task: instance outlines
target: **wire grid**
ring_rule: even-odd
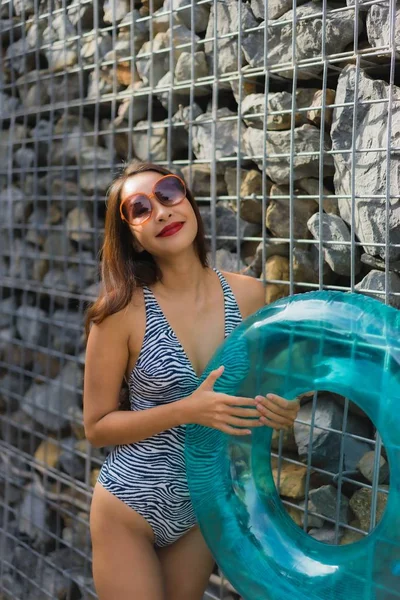
[[[399,304],[396,222],[399,198],[396,188],[397,139],[392,121],[398,115],[396,2],[317,2],[309,13],[296,0],[277,16],[275,3],[221,0],[182,2],[95,0],[3,1],[0,8],[1,66],[0,210],[1,214],[0,395],[1,443],[1,555],[0,590],[2,599],[96,598],[92,581],[88,516],[92,486],[107,450],[95,450],[85,441],[82,420],[82,382],[84,359],[83,312],[97,292],[98,258],[103,233],[106,190],[114,175],[133,157],[153,160],[184,176],[209,220],[210,263],[219,265],[228,247],[231,269],[259,277],[280,296],[316,289],[356,290],[377,295],[386,303]],[[310,430],[308,457],[302,461],[285,451],[284,434],[276,437],[272,459],[276,461],[278,489],[285,464],[308,465],[303,508],[288,498],[281,498],[287,508],[303,514],[298,524],[308,531],[310,517],[320,517],[334,525],[334,543],[339,543],[340,528],[365,536],[366,529],[340,521],[341,487],[354,485],[371,491],[370,531],[375,527],[379,494],[387,494],[387,487],[379,488],[381,445],[380,435],[366,437],[346,432],[350,400],[345,398],[342,427],[324,429],[340,438],[339,471],[332,472],[312,463],[313,438],[324,427],[314,422],[319,398],[313,393],[311,421],[297,419]],[[318,201],[318,217],[321,224],[326,203],[339,201],[349,206],[348,235],[338,241],[348,257],[347,273],[326,277],[328,249],[337,250],[338,238],[324,239],[325,229],[320,227],[318,236],[296,235],[297,209],[305,199]],[[343,470],[345,436],[368,444],[375,453],[372,481],[368,483]],[[278,195],[287,212],[288,230],[282,234],[269,227],[243,227],[242,213],[247,201],[258,202],[262,221]],[[334,518],[311,511],[308,502],[312,477],[332,478],[338,497]],[[358,205],[362,201],[376,202],[383,238],[361,239]],[[358,173],[358,165],[368,156],[380,165],[385,184],[382,193],[363,192]],[[350,112],[350,143],[327,145],[333,111],[335,119],[341,110]],[[328,99],[328,89],[335,90],[347,64],[354,70],[354,89],[343,102]],[[297,143],[299,121],[313,123],[310,111],[318,112],[317,148]],[[310,250],[316,248],[315,279],[299,275],[295,261],[296,249]],[[236,598],[235,592],[216,570],[210,581],[209,598]],[[328,162],[344,160],[349,178],[348,193],[334,184]],[[242,168],[265,173],[256,191],[246,196],[242,191]],[[315,162],[313,192],[298,185],[298,163]],[[366,112],[384,110],[374,140],[361,131]],[[336,32],[336,44],[328,43],[337,19],[351,24],[351,35],[344,46]],[[303,29],[318,20],[317,45],[301,51]],[[381,38],[367,33],[367,22],[376,12],[387,17]],[[281,134],[287,146],[273,145],[269,120],[289,119]],[[244,132],[253,125],[261,131],[260,152],[244,144]],[[277,277],[268,266],[284,244],[287,270]],[[384,81],[381,97],[361,91],[364,76]],[[318,88],[321,102],[298,105],[297,90]],[[177,79],[175,67],[185,52],[190,54],[190,77]],[[242,107],[250,91],[269,99],[246,113]],[[377,289],[362,284],[372,265],[383,276]],[[276,57],[276,32],[290,37],[286,54]],[[274,107],[269,98],[280,91],[289,95],[290,105]],[[278,160],[289,174],[283,184],[272,167]],[[234,185],[220,185],[229,168],[234,168]],[[227,230],[221,226],[229,208],[235,225]],[[206,28],[196,24],[205,10],[211,13]],[[209,143],[199,149],[199,129],[204,131]],[[200,173],[207,173],[201,185],[195,183]],[[206,54],[206,72],[196,65],[205,58]],[[282,187],[271,191],[271,180]],[[359,267],[360,252],[366,261]],[[257,259],[249,260],[249,248]]]

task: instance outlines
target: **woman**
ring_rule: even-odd
[[[116,446],[103,465],[93,493],[90,524],[93,548],[93,574],[99,600],[201,600],[214,564],[196,522],[186,481],[184,459],[185,424],[196,423],[234,435],[249,435],[252,428],[266,425],[278,429],[290,426],[297,415],[298,405],[278,397],[238,398],[213,391],[213,384],[223,372],[223,364],[199,386],[199,378],[216,349],[237,324],[264,305],[264,290],[261,281],[237,274],[223,273],[208,267],[202,222],[194,198],[181,179],[160,166],[133,162],[113,184],[109,193],[102,261],[102,292],[88,312],[86,322],[88,336],[84,388],[84,421],[87,438],[95,447]],[[124,377],[129,386],[130,412],[118,410],[119,390]]]

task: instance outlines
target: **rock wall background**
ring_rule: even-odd
[[[98,254],[101,247],[106,193],[113,177],[130,157],[161,162],[184,177],[198,200],[210,239],[210,259],[222,268],[267,279],[266,301],[320,287],[369,293],[400,307],[400,177],[398,143],[400,132],[400,82],[395,69],[399,54],[398,7],[392,3],[359,1],[356,15],[354,1],[298,2],[295,14],[290,0],[221,1],[155,0],[5,0],[0,7],[1,70],[0,135],[0,418],[1,422],[0,517],[2,570],[0,597],[33,600],[47,598],[94,598],[90,572],[90,545],[87,522],[91,488],[105,452],[88,448],[82,425],[82,387],[84,356],[82,312],[96,292]],[[348,431],[359,437],[344,452],[344,463],[339,465],[340,431],[347,404],[343,399],[326,392],[316,398],[305,394],[296,427],[275,440],[275,453],[285,457],[275,469],[282,500],[295,521],[312,535],[329,543],[349,543],[375,526],[370,514],[371,504],[379,480],[377,521],[383,513],[389,481],[388,467],[374,427],[358,408],[350,404]],[[307,447],[312,409],[316,415],[313,447]],[[238,467],[246,468],[248,449],[233,459]],[[216,589],[221,583],[217,570],[210,585]],[[226,598],[236,594],[228,585]],[[311,513],[304,524],[306,504]],[[311,453],[311,469],[305,466]]]

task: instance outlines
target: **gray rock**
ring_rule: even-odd
[[[300,190],[302,190],[312,197],[316,202],[320,203],[320,197],[319,180],[311,178],[304,178],[297,181],[296,184]],[[324,186],[322,186],[322,199],[323,209],[326,213],[330,214],[339,215],[338,200],[336,197],[331,197],[334,195]]]
[[[34,150],[30,148],[19,148],[14,155],[14,162],[17,167],[18,168],[26,170],[33,166],[35,163],[36,158],[36,154]]]
[[[75,311],[69,310],[56,310],[52,316],[50,324],[50,342],[51,348],[67,354],[76,355],[80,349],[83,326],[83,318],[81,314]]]
[[[193,55],[189,52],[182,52],[177,61],[175,68],[175,78],[177,82],[188,81],[194,80],[196,83],[199,78],[206,77],[209,75],[209,68],[207,62],[205,52],[199,51]],[[202,96],[211,92],[209,87],[194,85],[194,94]],[[192,69],[193,67],[194,77],[192,77]]]
[[[355,255],[352,260],[350,243],[346,244],[342,242],[351,242],[351,237],[350,232],[343,220],[339,216],[322,213],[322,226],[319,212],[313,215],[309,220],[307,224],[308,228],[316,240],[322,239],[323,252],[325,260],[334,272],[340,275],[350,276],[352,271],[352,261],[354,264],[354,273],[358,274],[361,269],[359,248],[355,247]],[[332,244],[327,242],[336,242]]]
[[[148,105],[148,99],[146,94],[141,95],[140,90],[145,86],[143,82],[139,81],[132,84],[126,88],[125,92],[130,93],[129,97],[124,98],[118,109],[118,115],[114,122],[117,126],[122,124],[125,128],[127,123],[131,121],[134,124],[145,119],[147,115]]]
[[[373,451],[368,452],[362,457],[357,466],[358,469],[367,480],[372,483],[374,479],[375,452]],[[379,469],[378,483],[381,484],[386,483],[389,477],[389,466],[387,462],[383,456],[379,456],[379,464],[377,465]]]
[[[289,189],[287,186],[279,186],[275,185],[271,188],[269,201],[266,214],[266,226],[275,237],[282,238],[290,238],[290,215],[291,217]],[[296,239],[311,238],[307,224],[310,218],[318,209],[318,205],[314,200],[306,198],[304,199],[297,198],[293,203],[293,234]]]
[[[0,379],[0,407],[3,412],[12,413],[19,409],[19,398],[24,395],[28,386],[27,379],[20,376],[21,375],[10,371]]]
[[[82,382],[82,373],[78,366],[74,363],[68,363],[62,370],[58,376],[44,384],[33,383],[21,401],[21,409],[35,421],[47,429],[53,431],[57,431],[68,424],[68,410],[78,404]]]
[[[267,113],[267,130],[281,130],[290,129],[292,118],[292,94],[285,91],[268,94]],[[242,104],[242,112],[245,123],[251,127],[255,127],[259,129],[264,129],[265,95],[259,93],[246,96]],[[301,88],[296,91],[296,102],[295,125],[297,127],[307,122],[306,112],[296,112],[300,109],[307,109],[311,104],[316,91],[314,88]]]
[[[31,204],[27,199],[21,189],[11,184],[0,192],[0,218],[3,227],[11,227],[17,224],[25,222],[31,208]]]
[[[11,69],[20,75],[27,71],[33,70],[35,67],[35,57],[33,53],[29,51],[28,43],[26,37],[24,37],[8,46],[5,54],[4,67]]]
[[[330,54],[335,54],[344,50],[354,39],[354,12],[344,9],[343,12],[337,11],[332,11],[333,6],[328,4],[326,18],[322,16],[322,5],[318,2],[309,2],[296,8],[297,23],[296,28],[296,50],[294,58],[292,54],[292,40],[293,34],[292,30],[293,10],[288,11],[267,28],[268,42],[268,64],[270,68],[282,64],[309,60],[321,56],[322,52],[322,32],[325,32],[325,53]],[[310,79],[322,71],[323,66],[321,61],[316,65],[298,69],[297,74],[298,79]],[[294,69],[281,69],[278,74],[288,78],[293,78]],[[258,60],[254,61],[253,66],[263,66],[263,56],[261,50]],[[362,33],[362,22],[359,18],[359,32]]]
[[[361,262],[365,264],[374,269],[379,270],[386,271],[386,262],[382,259],[372,256],[365,253],[361,255]],[[389,271],[392,271],[396,273],[400,273],[400,261],[396,261],[394,262],[389,262]]]
[[[54,259],[62,259],[65,257],[69,257],[73,256],[74,252],[73,246],[68,238],[66,231],[58,231],[56,230],[49,233],[45,241],[44,246],[44,250],[48,255]]]
[[[104,5],[104,22],[112,24],[117,23],[123,20],[129,12],[130,8],[130,0],[105,0]]]
[[[371,270],[354,288],[364,294],[371,296],[382,302],[385,302],[385,273],[377,270]],[[389,304],[400,309],[400,276],[393,272],[388,272],[388,296]],[[399,294],[395,296],[391,294]]]
[[[13,296],[9,297],[0,301],[0,329],[8,328],[12,323],[14,314],[16,310],[16,304],[15,300]]]
[[[43,41],[47,46],[45,52],[50,71],[61,71],[73,66],[78,62],[78,45],[76,37],[77,31],[65,14],[58,14],[49,21],[49,24],[43,33]]]
[[[98,12],[97,16],[95,13],[95,9],[96,3],[91,2],[87,3],[82,3],[81,0],[73,0],[67,7],[67,14],[70,21],[80,31],[85,31],[93,29],[96,16],[99,20],[100,26],[101,24],[102,9],[101,11],[102,2],[97,2]]]
[[[309,530],[308,534],[315,539],[323,543],[330,544],[337,544],[338,540],[339,542],[343,536],[343,529],[339,528],[338,532],[336,537],[336,531],[334,527],[323,526],[320,530],[315,528]]]
[[[370,0],[358,0],[358,7],[360,11],[368,11],[371,5],[370,4]],[[355,6],[355,1],[357,0],[346,0],[347,7],[348,6]]]
[[[237,249],[236,235],[237,227],[237,215],[229,208],[217,204],[215,213],[216,215],[216,229],[217,241],[217,249],[226,249],[232,251]],[[260,229],[258,225],[253,225],[241,219],[239,221],[240,240],[248,236],[254,236],[260,234]],[[211,208],[201,206],[200,213],[202,217],[206,235],[212,235],[212,229]],[[225,237],[231,237],[235,239],[220,239]]]
[[[15,13],[18,16],[26,18],[30,15],[34,14],[35,10],[35,0],[13,0],[13,4]]]
[[[76,439],[72,437],[63,438],[62,443],[62,451],[59,457],[59,466],[63,472],[67,473],[70,476],[81,481],[85,479],[85,461],[82,457],[77,455],[76,450]]]
[[[238,60],[238,41],[236,36],[223,37],[236,32],[241,28],[243,32],[241,40],[242,61],[242,65],[246,65],[246,61],[253,66],[257,66],[253,63],[260,60],[260,55],[263,54],[263,33],[260,31],[253,31],[246,33],[246,30],[258,26],[258,23],[253,14],[248,4],[241,3],[241,21],[239,24],[239,16],[238,3],[234,0],[219,0],[216,4],[212,4],[206,34],[206,39],[215,37],[214,30],[215,16],[217,25],[217,66],[219,75],[237,70]],[[214,42],[210,41],[204,44],[205,52],[209,58],[210,66],[213,64]],[[215,5],[217,13],[215,14]]]
[[[47,330],[47,315],[41,308],[32,306],[22,305],[16,310],[16,325],[18,332],[22,339],[30,344],[40,345],[45,342]]]
[[[112,48],[113,41],[111,35],[106,32],[97,32],[93,30],[89,35],[85,35],[82,41],[80,53],[83,64],[92,65],[102,61],[103,59]]]
[[[80,177],[80,186],[85,193],[91,195],[96,191],[103,196],[106,193],[112,181],[112,173],[111,166],[113,163],[113,153],[110,153],[110,150],[97,146],[96,147],[83,149],[80,155],[82,170]],[[88,227],[92,225],[87,217],[84,221],[83,226]]]
[[[342,524],[347,524],[350,516],[349,509],[349,500],[343,494],[339,494],[339,498],[337,489],[332,485],[324,485],[317,489],[310,491],[308,507],[314,512],[321,514],[326,518],[336,522],[337,503],[339,499],[339,520]]]
[[[293,170],[291,170],[290,160],[291,146],[291,131],[269,131],[267,135],[266,150],[267,154],[266,173],[271,180],[279,184],[289,183],[291,177],[296,180],[305,177],[319,177],[320,143],[320,132],[316,127],[306,124],[294,130],[294,150]],[[264,137],[264,131],[250,127],[243,133],[244,148],[247,154],[262,168],[263,163],[262,158],[264,151],[263,145]],[[332,175],[334,171],[332,155],[324,154],[324,176]],[[330,141],[326,135],[324,150],[330,150]],[[288,156],[277,156],[285,153]]]
[[[21,105],[19,99],[15,97],[6,94],[0,91],[0,118],[3,119],[8,118],[15,112],[21,110]]]
[[[296,420],[294,424],[294,432],[300,458],[305,461],[310,451],[312,465],[319,466],[334,473],[339,473],[342,435],[328,430],[330,429],[342,432],[344,409],[327,395],[326,397],[320,393],[316,405],[312,443],[310,448],[310,428],[313,406],[312,402],[302,405],[297,418],[301,423]],[[370,448],[368,444],[347,435],[343,437],[343,470],[354,471],[360,459]],[[347,432],[366,438],[370,437],[370,428],[368,420],[352,414],[347,414]]]
[[[225,107],[217,110],[217,121],[215,125],[215,140],[213,140],[213,120],[211,113],[205,113],[197,117],[193,125],[192,134],[192,145],[195,156],[199,159],[204,159],[209,160],[214,158],[213,141],[215,144],[215,158],[217,159],[237,154],[237,121],[235,113],[231,112],[228,108]],[[220,119],[232,117],[234,118],[225,121]]]
[[[167,132],[164,122],[154,122],[149,136],[149,125],[147,121],[141,121],[137,123],[137,127],[143,127],[142,131],[138,130],[134,131],[132,135],[136,155],[139,160],[146,161],[162,161],[167,160]]]
[[[35,262],[32,255],[35,251],[35,247],[28,243],[23,239],[15,238],[10,245],[10,255],[8,276],[20,279],[29,280],[33,279],[34,266]]]
[[[54,136],[62,136],[62,139],[53,140],[51,152],[51,164],[55,165],[72,164],[79,164],[81,153],[88,148],[92,148],[95,144],[95,139],[93,133],[93,125],[88,119],[84,118],[80,119],[76,115],[68,114],[59,119],[54,126]],[[61,196],[63,189],[63,185],[61,185]],[[92,134],[82,136],[82,134]]]
[[[230,272],[240,272],[244,268],[244,264],[239,258],[239,262],[238,260],[237,254],[233,253],[228,250],[222,248],[216,251],[215,263],[215,267],[220,270]],[[212,254],[208,253],[209,264],[212,264]]]
[[[67,216],[66,222],[66,226],[68,233],[69,238],[74,241],[79,242],[87,242],[91,240],[91,233],[87,230],[92,229],[92,224],[90,216],[84,208],[77,207],[69,212]]]
[[[293,6],[293,0],[268,0],[267,5],[267,20],[277,19],[290,10]],[[265,19],[265,0],[251,0],[251,8],[253,12],[257,19],[264,21]],[[297,0],[296,5],[299,6],[308,0]]]
[[[35,546],[42,545],[48,539],[49,535],[47,524],[47,504],[45,494],[45,490],[39,478],[35,477],[33,481],[27,485],[24,491],[24,496],[21,504],[18,524],[20,533],[27,535],[33,542]]]
[[[382,53],[390,54],[392,44],[391,39],[391,9],[388,2],[387,4],[375,4],[370,7],[367,17],[366,26],[367,30],[368,40],[372,48],[378,48],[386,46],[387,50],[382,50]],[[396,5],[395,16],[395,22],[393,23],[394,37],[394,50],[395,48],[397,59],[400,55],[400,7]]]
[[[185,181],[195,197],[199,196],[203,196],[207,197],[211,196],[212,172],[210,164],[197,164],[195,163],[189,166],[182,167],[181,172]],[[224,170],[218,162],[215,166],[216,192],[216,196],[227,195],[227,188],[224,176]]]
[[[192,5],[193,7],[194,31],[198,33],[206,31],[209,19],[210,9],[210,4],[198,4],[198,1],[186,0],[173,0],[173,8],[176,13],[176,18],[189,29],[192,29]]]
[[[387,100],[389,93],[389,86],[383,81],[370,79],[361,69],[358,74],[357,109],[357,120],[356,135],[353,140],[353,123],[354,109],[352,105],[334,108],[331,132],[333,151],[340,151],[334,155],[335,167],[335,188],[339,201],[340,216],[350,225],[352,221],[352,192],[354,196],[354,232],[362,243],[371,244],[363,246],[366,253],[385,258],[385,242],[400,244],[400,202],[395,196],[400,196],[400,159],[395,152],[390,157],[390,187],[389,232],[386,231],[386,195],[388,160],[385,151],[373,151],[377,146],[377,123],[379,123],[379,139],[385,140],[387,133]],[[354,93],[356,82],[356,67],[349,65],[343,69],[339,78],[336,96],[336,104],[354,103]],[[393,86],[393,101],[391,139],[392,145],[396,145],[400,134],[400,88]],[[353,142],[356,148],[372,148],[369,152],[355,153],[356,166],[352,164],[352,152],[339,152],[351,150]],[[391,247],[389,251],[389,260],[397,260],[400,256],[400,249]],[[354,189],[352,189],[351,174],[353,166],[356,170]]]
[[[152,42],[145,42],[137,55],[136,62],[136,67],[140,77],[146,85],[150,85],[151,66],[153,70],[153,80],[152,85],[156,86],[160,80],[170,70],[170,63],[169,52],[171,45],[174,50],[174,65],[182,52],[187,52],[187,48],[176,47],[185,44],[191,44],[192,32],[182,25],[173,26],[172,33],[172,41],[171,38],[171,31],[157,33]],[[194,50],[197,50],[197,44],[200,38],[194,34]]]

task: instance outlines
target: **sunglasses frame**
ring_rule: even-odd
[[[162,177],[153,185],[152,192],[148,194],[141,192],[137,192],[132,195],[128,197],[120,203],[120,213],[121,219],[132,226],[136,225],[127,220],[123,214],[122,208],[124,204],[128,201],[132,200],[137,195],[144,196],[148,198],[150,202],[151,208],[149,215],[139,224],[142,225],[149,220],[152,214],[153,210],[151,203],[151,198],[155,198],[157,201],[166,206],[163,202],[159,200],[159,199],[154,192],[156,186],[160,184],[164,179],[169,178],[173,178],[179,180],[183,187],[183,195],[182,199],[178,202],[170,206],[174,206],[180,204],[186,196],[187,190],[185,182],[177,175],[173,174],[167,174]]]

